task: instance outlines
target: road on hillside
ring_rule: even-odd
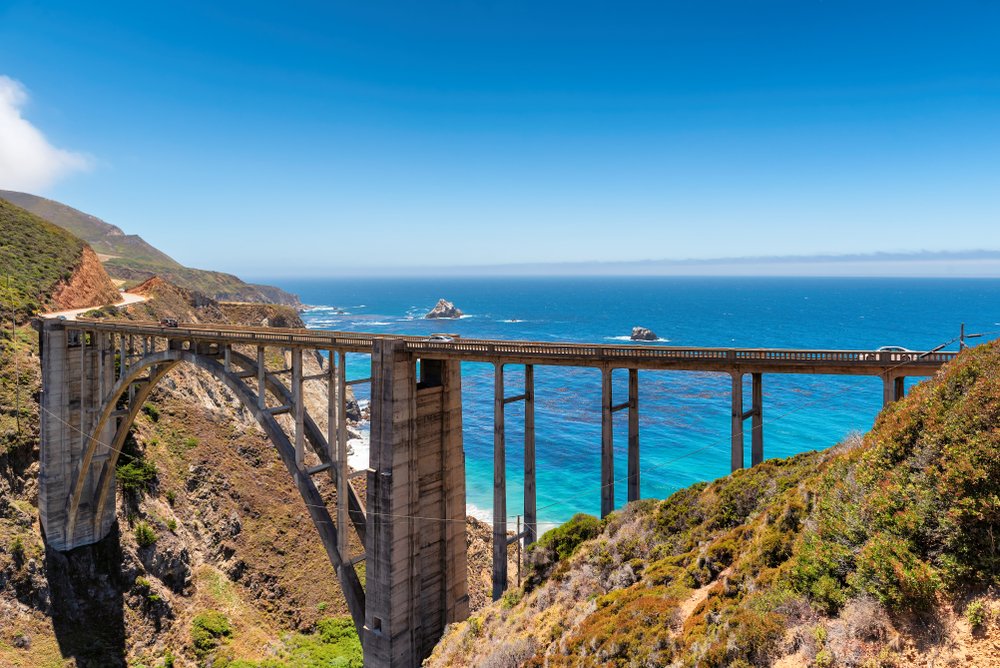
[[[62,317],[68,320],[75,320],[77,316],[94,309],[102,308],[108,306],[122,307],[147,301],[149,297],[122,291],[120,294],[123,300],[114,304],[90,306],[76,309],[40,314],[40,317],[49,319]]]

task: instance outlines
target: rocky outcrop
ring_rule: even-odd
[[[96,254],[90,247],[85,245],[82,250],[81,258],[69,279],[56,287],[52,297],[57,310],[64,310],[119,303],[122,298],[104,269]]]
[[[635,326],[632,330],[630,338],[635,341],[656,341],[660,339],[653,331],[645,327]]]
[[[442,298],[437,303],[433,309],[424,316],[428,319],[455,319],[462,316],[463,312],[454,305],[453,303]]]

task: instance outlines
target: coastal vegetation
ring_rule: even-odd
[[[793,665],[910,666],[922,645],[938,646],[915,630],[923,625],[944,638],[943,620],[965,614],[966,624],[981,631],[993,616],[997,598],[988,592],[1000,583],[1000,430],[1000,344],[993,343],[965,352],[941,374],[882,412],[871,432],[827,450],[764,463],[713,482],[691,486],[662,501],[638,501],[602,520],[579,518],[542,537],[530,551],[531,574],[521,591],[453,628],[436,651],[430,665],[624,666],[645,665],[714,666],[768,666],[785,657]],[[596,536],[577,545],[571,537],[589,534],[597,524]]]
[[[20,323],[52,303],[52,297],[60,283],[69,280],[80,261],[84,246],[82,241],[64,230],[0,198],[0,272],[0,301],[4,306],[5,314],[9,319],[12,309]]]

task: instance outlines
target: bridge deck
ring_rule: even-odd
[[[185,324],[179,327],[163,327],[154,322],[110,321],[80,319],[66,322],[67,329],[113,332],[117,334],[209,342],[218,344],[279,346],[363,353],[370,353],[374,341],[380,339],[404,340],[407,351],[426,358],[518,364],[700,371],[864,375],[882,375],[889,371],[902,371],[898,375],[929,376],[955,356],[954,352],[900,352],[892,351],[682,347],[640,344],[617,344],[613,345],[457,338],[450,342],[427,341],[424,337],[367,333],[285,328]]]

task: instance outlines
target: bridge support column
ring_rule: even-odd
[[[494,475],[493,498],[493,561],[492,598],[497,601],[508,587],[507,558],[507,522],[506,489],[505,434],[505,421],[504,370],[502,363],[496,362],[494,373]]]
[[[629,369],[629,378],[628,382],[629,396],[628,402],[629,406],[628,417],[628,494],[627,498],[629,502],[635,501],[640,498],[640,476],[638,406],[638,369]]]
[[[534,365],[525,365],[524,442],[524,518],[525,522],[524,537],[524,544],[531,544],[537,540],[536,480],[535,433],[534,374]]]
[[[602,518],[614,511],[614,454],[612,397],[612,370],[608,367],[602,367],[602,417],[601,421],[602,429],[601,470],[601,514]]]
[[[887,373],[882,375],[883,385],[883,407],[887,406],[891,403],[902,399],[905,395],[905,376],[895,376]]]
[[[400,340],[375,340],[372,353],[371,456],[367,489],[368,529],[366,533],[367,585],[363,643],[366,667],[416,667],[428,656],[448,623],[464,619],[468,614],[467,569],[465,521],[465,472],[462,439],[460,362],[422,359],[420,383],[416,377],[416,360]]]
[[[68,502],[71,486],[88,444],[88,434],[95,416],[102,406],[102,394],[112,384],[114,371],[112,345],[104,334],[89,336],[82,332],[67,330],[60,320],[43,320],[39,324],[43,391],[41,395],[39,495],[38,504],[43,533],[49,546],[61,551],[96,542],[108,534],[115,519],[113,494],[102,508],[95,508],[92,503],[81,503],[71,535],[68,519]],[[83,498],[92,500],[101,469],[108,458],[114,431],[112,420],[98,436],[101,444],[90,464],[92,475],[87,477],[89,488],[84,491]]]
[[[751,416],[752,420],[751,427],[751,465],[756,466],[764,460],[763,443],[762,395],[762,374],[756,372],[752,374],[752,401]]]
[[[731,471],[735,471],[744,467],[744,441],[743,426],[744,420],[743,397],[743,374],[739,372],[732,372],[731,445]]]

